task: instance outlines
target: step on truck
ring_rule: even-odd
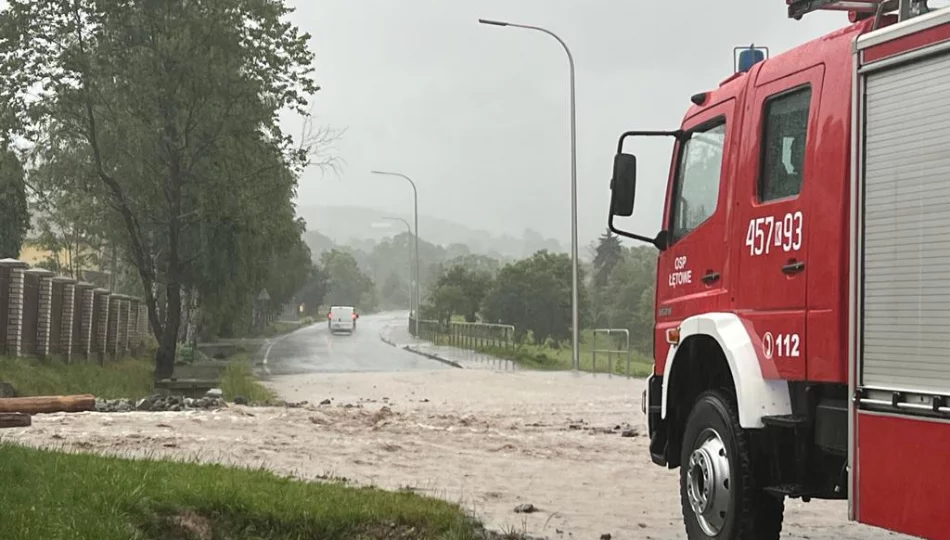
[[[931,8],[922,1],[786,0],[789,17],[797,19],[819,10],[848,11],[850,25],[770,58],[765,48],[739,49],[735,71],[717,87],[696,93],[680,127],[670,131],[630,131],[620,136],[611,183],[609,228],[614,232],[658,247],[653,371],[643,396],[653,463],[679,471],[682,511],[688,539],[769,540],[780,538],[785,499],[847,499],[850,520],[930,540],[950,539],[950,258],[950,8]],[[673,147],[661,232],[621,230],[614,217],[634,215],[638,158],[627,149],[644,137],[670,137]]]

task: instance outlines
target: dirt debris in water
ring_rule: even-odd
[[[529,503],[518,505],[518,506],[514,508],[514,513],[524,514],[528,514],[533,513],[539,511],[533,504]]]
[[[238,414],[240,407],[184,412],[135,412],[113,415],[90,413],[35,415],[32,429],[4,435],[4,442],[143,457],[183,459],[256,467],[264,465],[278,473],[311,480],[349,478],[350,484],[397,490],[411,485],[416,493],[458,503],[499,533],[485,538],[502,539],[505,531],[519,531],[535,538],[596,539],[607,531],[623,539],[683,540],[678,473],[652,464],[639,401],[644,381],[524,371],[504,373],[481,370],[443,370],[427,372],[298,375],[272,379],[270,385],[284,399],[316,403],[332,394],[336,403],[356,403],[360,400],[390,398],[387,408],[368,406],[364,409],[263,407],[253,409],[254,417]],[[848,522],[845,501],[814,501],[808,504],[788,500],[782,540],[913,540],[906,537]],[[515,513],[511,510],[528,499],[543,512]],[[412,391],[432,401],[428,405],[410,401]],[[622,436],[629,429],[639,435]]]

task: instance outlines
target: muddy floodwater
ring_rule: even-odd
[[[505,372],[459,368],[395,373],[329,373],[277,376],[269,382],[287,401],[310,401],[306,408],[253,408],[238,406],[216,411],[100,413],[38,415],[31,429],[8,430],[3,439],[36,446],[52,446],[125,455],[180,457],[253,466],[265,465],[276,472],[307,478],[345,478],[356,484],[405,489],[459,503],[494,529],[520,531],[551,538],[595,539],[608,532],[615,539],[683,540],[676,473],[650,463],[639,400],[644,381],[565,373]],[[847,522],[845,502],[788,502],[783,538],[821,540],[874,540],[911,538]],[[515,513],[514,508],[525,503],[535,506],[536,513]]]

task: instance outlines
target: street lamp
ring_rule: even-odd
[[[409,293],[410,311],[412,314],[413,310],[413,295],[412,290],[413,276],[411,252],[410,250],[410,264],[409,271],[410,289]],[[386,220],[402,222],[406,227],[408,232],[412,237],[412,229],[409,223],[405,219],[397,217],[383,217],[382,219]]]
[[[414,199],[414,237],[415,265],[415,314],[415,333],[418,338],[419,334],[420,304],[421,298],[419,291],[420,274],[419,257],[419,242],[418,219],[418,199],[416,185],[408,176],[397,172],[380,171],[374,170],[372,174],[395,176],[405,179],[412,187]]]
[[[540,27],[479,18],[479,23],[492,26],[520,28],[542,32],[552,37],[560,43],[567,55],[570,71],[570,127],[571,161],[571,246],[572,268],[572,359],[573,369],[579,369],[579,306],[578,263],[577,216],[577,168],[576,135],[575,73],[575,69],[573,56],[567,45],[561,38],[551,31]]]

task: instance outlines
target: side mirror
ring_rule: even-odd
[[[613,215],[624,216],[629,216],[633,214],[636,186],[636,157],[629,154],[619,153],[615,155],[612,180],[611,181],[611,211]]]

